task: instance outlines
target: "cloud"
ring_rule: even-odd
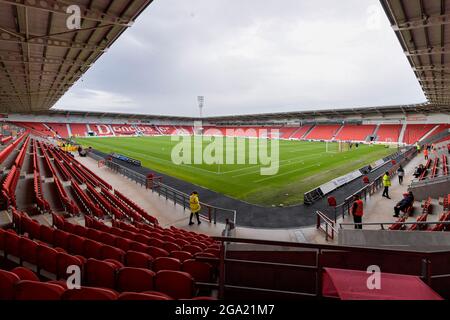
[[[137,103],[131,98],[115,93],[105,91],[89,89],[80,89],[82,90],[72,91],[68,93],[62,98],[61,103],[66,104],[65,110],[93,110],[98,108],[101,110],[115,112],[124,112],[131,109],[137,111],[139,110]]]
[[[75,104],[81,109],[179,115],[197,115],[197,95],[204,95],[206,100],[204,114],[212,115],[295,111],[299,110],[404,104],[423,102],[425,98],[382,9],[377,0],[343,0],[338,3],[334,0],[313,1],[309,0],[266,0],[224,1],[195,0],[189,1],[165,0],[153,2],[137,21],[85,75],[55,107],[60,108],[72,108]],[[84,99],[83,95],[91,96],[96,92],[93,99]]]

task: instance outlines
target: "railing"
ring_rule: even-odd
[[[236,210],[227,209],[214,206],[201,202],[200,203],[201,209],[199,215],[205,219],[216,224],[218,220],[227,224],[232,223],[232,225],[236,225]],[[175,204],[181,205],[185,211],[190,208],[189,195],[171,187],[160,182],[155,181],[155,186],[152,190],[158,193],[159,196],[165,197],[166,200],[171,200]]]
[[[185,211],[189,208],[189,195],[162,183],[162,179],[159,177],[150,178],[145,175],[136,172],[119,164],[112,161],[105,160],[105,158],[92,152],[88,152],[88,155],[95,160],[100,161],[104,161],[104,165],[111,169],[111,170],[124,176],[147,188],[152,189],[153,192],[157,192],[159,196],[165,197],[166,199],[171,201],[175,204],[181,205]],[[226,228],[224,231],[224,235],[229,235],[236,224],[236,217],[237,213],[236,210],[226,209],[214,206],[201,202],[200,203],[201,207],[200,216],[205,219],[216,224],[218,221],[226,224]]]
[[[450,225],[450,221],[438,221],[428,222],[430,221],[424,222],[408,222],[404,221],[406,222],[382,222],[362,223],[358,223],[358,225],[367,226],[380,226],[381,231],[382,230],[386,230],[384,226],[390,225],[388,226],[397,225],[417,225],[421,226],[440,225]],[[355,226],[355,223],[339,223],[339,228],[342,229],[347,226]]]
[[[316,228],[321,230],[325,232],[326,236],[326,240],[327,242],[329,238],[334,241],[334,234],[338,232],[335,228],[335,221],[332,220],[323,213],[320,211],[316,211],[317,221]]]
[[[334,252],[342,254],[348,254],[352,257],[356,257],[361,261],[364,266],[369,266],[375,261],[379,261],[380,255],[391,255],[397,257],[402,256],[406,262],[410,258],[417,258],[420,265],[414,270],[419,270],[419,274],[415,271],[417,276],[421,277],[428,285],[432,286],[436,279],[446,279],[450,278],[450,267],[446,270],[442,270],[438,273],[433,273],[432,260],[434,257],[438,258],[450,256],[450,251],[445,251],[425,252],[401,250],[397,249],[375,248],[341,246],[333,245],[323,245],[308,243],[297,243],[263,240],[216,237],[213,238],[222,243],[219,261],[219,279],[218,284],[211,285],[219,290],[219,299],[229,298],[226,294],[226,290],[240,291],[246,294],[259,293],[267,293],[271,295],[278,294],[284,297],[301,298],[322,298],[323,271],[326,264],[324,257],[328,254]],[[227,284],[228,272],[233,273],[237,270],[230,270],[229,264],[241,266],[251,266],[252,270],[259,267],[270,268],[276,268],[282,275],[284,269],[287,273],[293,271],[311,272],[311,278],[315,280],[314,292],[286,291],[281,288],[273,289],[251,286],[244,286],[233,283],[232,285]],[[295,249],[307,252],[314,252],[316,256],[315,261],[313,265],[278,262],[268,261],[264,261],[236,258],[228,258],[229,245],[245,244],[258,245],[262,248],[275,247]],[[400,265],[393,273],[405,274]],[[361,257],[365,257],[369,261],[363,261]],[[339,268],[349,268],[345,264]],[[260,284],[264,283],[263,277]],[[278,252],[276,248],[271,250]]]
[[[337,220],[337,216],[339,212],[341,213],[343,218],[345,217],[346,213],[348,213],[350,209],[353,204],[355,196],[358,195],[362,200],[366,201],[368,197],[372,196],[374,194],[383,187],[383,177],[385,173],[384,173],[379,176],[372,182],[354,193],[345,199],[342,203],[337,206],[335,210],[334,217],[335,223]],[[387,171],[389,172],[391,179],[396,173],[401,164],[403,166],[407,163],[417,154],[417,150],[415,148],[411,148],[411,149],[405,152],[401,161],[399,161]]]

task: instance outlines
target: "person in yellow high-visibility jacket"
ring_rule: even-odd
[[[199,194],[195,191],[193,191],[190,196],[189,200],[191,213],[190,216],[190,220],[189,225],[193,225],[194,224],[192,221],[194,215],[196,216],[198,224],[200,225],[201,223],[199,216],[199,213],[201,209],[200,203],[198,195]]]
[[[382,196],[387,198],[390,199],[391,199],[389,195],[389,187],[391,186],[391,182],[389,172],[388,173],[387,171],[383,177],[383,182],[384,190]]]

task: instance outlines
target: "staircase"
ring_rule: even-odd
[[[50,133],[51,131],[53,135],[56,136],[57,134],[54,130],[45,123],[42,123],[44,127],[50,131]]]
[[[293,132],[287,139],[291,139],[294,135],[295,136],[296,133],[301,130],[302,126],[301,126],[294,131]]]
[[[305,134],[299,139],[306,139],[306,138],[309,134],[316,126],[317,125],[312,125],[310,129],[305,132]]]
[[[407,127],[407,123],[405,122],[402,127],[398,140],[399,145],[401,143],[403,143],[405,132]]]
[[[71,128],[69,123],[66,124],[68,135],[70,137],[74,136],[72,134]]]
[[[335,139],[338,135],[343,129],[345,125],[341,125],[341,126],[335,133],[332,137],[331,140],[335,140]]]

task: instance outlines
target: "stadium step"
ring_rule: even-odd
[[[407,126],[407,123],[405,122],[402,127],[399,137],[398,142],[401,143],[403,142]]]

